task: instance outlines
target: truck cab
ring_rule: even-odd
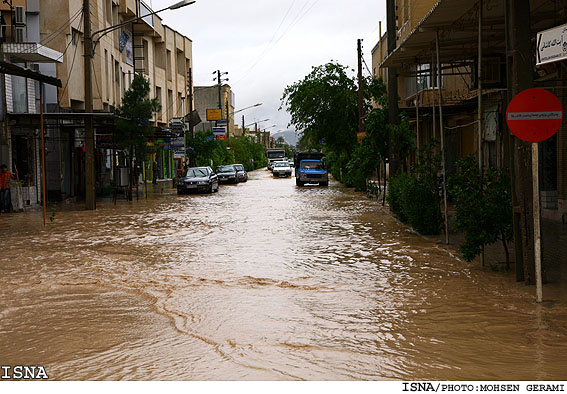
[[[266,156],[268,160],[268,170],[273,170],[273,163],[277,161],[281,161],[286,160],[285,151],[285,149],[268,149],[266,153]]]
[[[328,172],[325,167],[325,164],[323,160],[324,154],[311,152],[300,152],[295,154],[294,158],[296,183],[297,186],[303,186],[309,183],[315,183],[324,186],[328,186]]]

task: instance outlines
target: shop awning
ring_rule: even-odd
[[[60,52],[38,43],[2,43],[2,50],[5,55],[9,55],[10,57],[19,59],[23,61],[37,63],[63,63],[63,54]]]
[[[403,67],[409,65],[431,63],[435,50],[436,33],[439,32],[440,59],[441,63],[446,64],[476,58],[478,50],[478,2],[472,2],[468,0],[439,0],[432,9],[403,41],[399,42],[397,48],[387,56],[380,66],[385,67]],[[484,0],[482,39],[484,56],[505,54],[506,49],[505,34],[505,17],[503,0]],[[535,37],[535,32],[554,26],[554,19],[553,15],[557,15],[558,7],[567,5],[567,0],[556,2],[551,0],[535,0],[530,2],[531,12],[531,27]]]
[[[54,77],[50,77],[29,69],[21,67],[11,63],[0,61],[0,72],[5,74],[21,76],[27,78],[39,81],[53,86],[62,87],[62,81]]]

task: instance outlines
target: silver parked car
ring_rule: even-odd
[[[242,164],[234,164],[234,168],[236,169],[237,173],[237,177],[239,182],[247,182],[248,178],[247,172]]]
[[[219,190],[218,175],[209,167],[191,167],[193,168],[188,168],[184,175],[177,183],[177,190],[178,194],[184,194],[193,191],[203,191],[211,193]]]

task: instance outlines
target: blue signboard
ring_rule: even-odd
[[[223,136],[226,134],[226,128],[224,127],[214,127],[213,126],[212,131],[214,135]]]

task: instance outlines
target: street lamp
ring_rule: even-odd
[[[233,115],[237,113],[245,110],[263,105],[263,103],[258,103],[253,105],[252,105],[229,113],[228,116]],[[246,127],[245,124],[245,118],[243,114],[242,119],[242,132],[244,135],[244,131]],[[227,131],[228,129],[228,123],[227,125]]]
[[[115,30],[123,26],[130,24],[134,22],[145,18],[149,16],[154,15],[167,10],[173,10],[181,8],[192,4],[196,2],[196,0],[188,1],[190,0],[184,0],[165,8],[134,18],[106,28],[95,31],[91,36],[91,40],[94,40],[93,55],[97,44],[100,42],[101,38],[110,32]],[[93,37],[98,34],[99,36],[95,41]]]
[[[92,78],[92,67],[91,63],[95,52],[96,46],[102,37],[111,32],[121,27],[166,10],[174,10],[195,3],[195,0],[184,0],[162,9],[123,22],[97,31],[91,34],[90,0],[83,0],[84,36],[84,74],[85,96],[85,117],[84,121],[85,125],[85,204],[87,210],[96,210],[95,173],[95,164],[94,149],[95,151],[93,120],[92,115],[93,111]]]
[[[232,115],[245,110],[256,107],[260,106],[264,103],[258,103],[253,105],[234,111],[233,110],[230,114]]]

